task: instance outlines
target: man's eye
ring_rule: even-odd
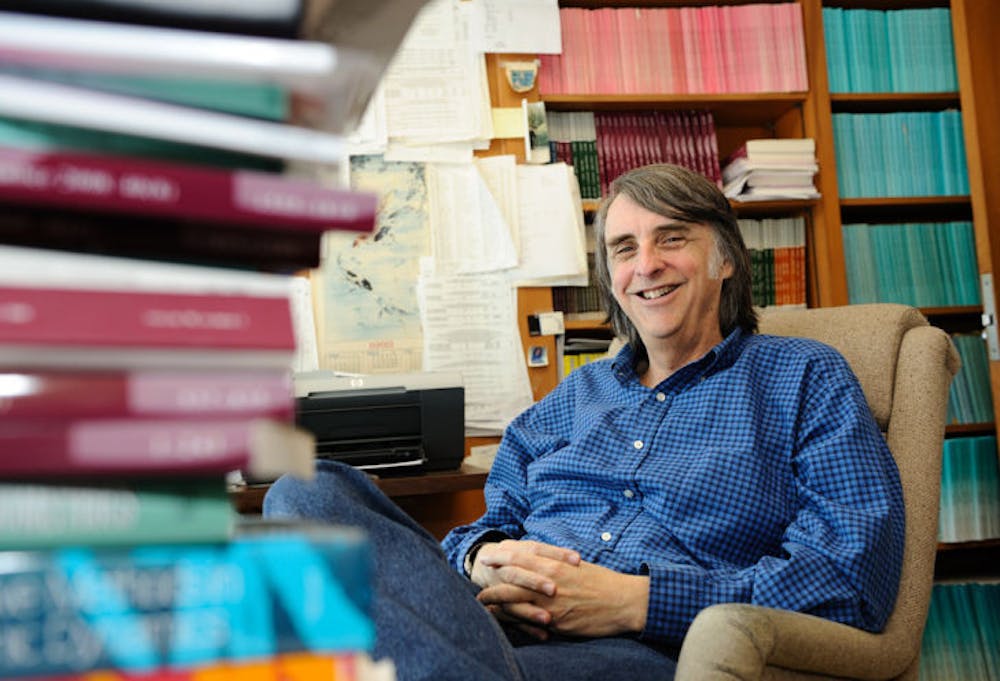
[[[634,246],[626,244],[622,244],[617,246],[613,250],[613,254],[617,256],[626,255],[630,253],[634,250]]]

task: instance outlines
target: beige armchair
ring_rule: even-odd
[[[930,326],[916,308],[892,304],[871,304],[818,309],[763,311],[760,326],[761,333],[815,338],[840,350],[860,379],[867,399],[895,457],[901,476],[906,508],[906,534],[903,571],[897,603],[884,631],[877,635],[808,615],[743,604],[721,604],[704,609],[695,619],[682,645],[676,681],[738,681],[764,679],[916,679],[922,634],[928,611],[937,541],[941,455],[949,385],[960,364],[957,353],[945,331]]]

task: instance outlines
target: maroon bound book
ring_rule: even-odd
[[[303,444],[310,440],[287,424],[261,419],[235,418],[211,420],[201,419],[152,419],[126,418],[119,419],[0,419],[0,451],[12,454],[0,458],[0,476],[10,478],[116,476],[140,476],[153,474],[190,475],[220,474],[241,469],[284,471],[294,469]]]
[[[231,224],[251,228],[319,233],[332,230],[370,231],[374,225],[377,199],[374,194],[349,189],[325,187],[315,182],[284,175],[242,170],[226,170],[112,155],[41,151],[0,147],[0,201],[23,205],[84,211]]]
[[[106,290],[0,287],[0,342],[13,343],[164,347],[216,347],[236,349],[295,349],[288,298],[244,295],[188,294]]]
[[[0,385],[4,386],[0,400],[0,419],[164,417],[207,419],[225,417],[250,417],[265,416],[285,420],[294,419],[294,400],[290,372],[278,369],[266,370],[171,370],[138,369],[129,371],[11,370],[0,373]]]
[[[0,287],[0,364],[8,366],[68,366],[118,368],[141,366],[236,367],[290,367],[296,346],[289,299],[281,296],[175,293],[80,289]]]

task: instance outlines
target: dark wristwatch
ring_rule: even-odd
[[[495,543],[509,538],[508,535],[498,531],[491,531],[486,533],[473,544],[466,553],[463,562],[463,568],[466,576],[471,578],[471,574],[476,556],[481,548],[486,544],[491,543]]]

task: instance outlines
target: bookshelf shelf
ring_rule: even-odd
[[[972,220],[972,205],[969,195],[953,196],[890,197],[868,198],[842,198],[839,203],[842,223],[863,222],[899,222],[912,221],[916,222]]]
[[[721,0],[559,0],[559,7],[577,7],[595,9],[606,7],[689,7],[719,5]],[[771,3],[787,2],[789,0],[723,0],[722,4],[733,5]]]
[[[951,424],[946,426],[946,437],[951,436],[965,436],[988,435],[995,434],[996,430],[995,424],[991,422],[989,423],[959,424]]]
[[[935,563],[935,580],[957,580],[984,579],[993,581],[997,579],[995,566],[1000,563],[1000,538],[978,541],[949,544],[939,543]]]
[[[932,321],[939,318],[956,318],[964,316],[975,316],[977,322],[981,321],[977,318],[982,312],[982,307],[977,305],[959,306],[921,308],[921,312]]]
[[[777,200],[753,202],[746,202],[730,201],[732,206],[739,217],[773,217],[785,214],[794,214],[808,212],[820,202],[814,198],[809,200]]]
[[[924,111],[960,108],[960,97],[958,92],[942,92],[940,93],[839,93],[830,95],[831,107],[834,112],[873,113],[884,113],[912,109]]]
[[[610,332],[611,328],[609,324],[603,323],[604,313],[594,313],[595,317],[573,318],[566,318],[564,315],[564,327],[566,331],[597,331]],[[592,313],[580,313],[589,315]]]
[[[870,9],[883,10],[900,9],[903,4],[898,0],[824,0],[822,5],[830,7],[838,7],[846,9]],[[943,7],[949,7],[949,0],[905,0],[905,8],[909,9]]]
[[[781,200],[750,202],[731,201],[730,203],[739,217],[758,217],[763,216],[772,217],[782,214],[794,214],[808,211],[818,204],[818,200],[813,199],[807,200]],[[582,202],[584,212],[588,214],[596,213],[600,201],[589,199]]]
[[[802,106],[806,102],[807,92],[790,93],[702,94],[625,94],[605,95],[599,94],[545,95],[541,98],[547,109],[554,111],[617,111],[641,109],[646,110],[707,110],[712,113],[717,126],[753,126],[768,127],[784,115]]]
[[[1000,549],[1000,538],[994,538],[985,540],[951,543],[938,543],[938,552],[955,552],[973,549],[992,548]]]

